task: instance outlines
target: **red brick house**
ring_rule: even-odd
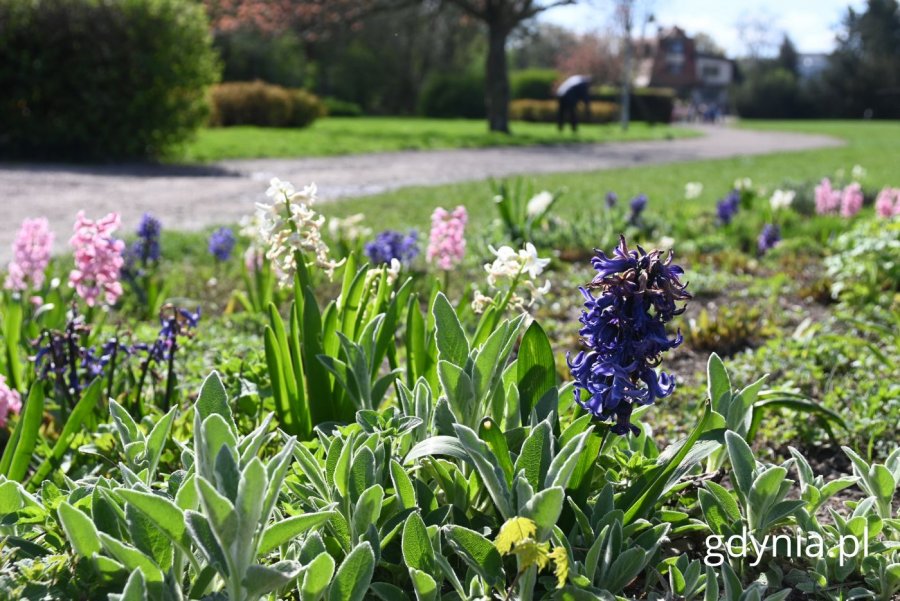
[[[656,38],[636,41],[635,51],[637,66],[634,84],[638,86],[667,87],[675,90],[679,98],[699,104],[704,103],[716,103],[723,107],[728,105],[728,88],[733,81],[734,67],[732,61],[724,57],[698,52],[694,40],[678,27],[660,28]]]

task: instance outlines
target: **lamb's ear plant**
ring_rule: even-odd
[[[836,412],[801,395],[790,391],[763,389],[767,376],[763,376],[740,390],[735,390],[725,364],[716,353],[711,353],[707,365],[707,394],[714,410],[725,418],[725,428],[750,441],[754,440],[764,417],[768,412],[783,408],[791,410],[800,415],[806,414],[816,418],[828,428],[833,423],[846,430],[846,423]],[[706,470],[711,472],[722,467],[726,459],[725,449],[721,448],[711,454],[707,461]]]
[[[726,447],[731,466],[731,478],[734,489],[733,493],[715,482],[707,481],[697,495],[707,523],[714,534],[726,537],[746,531],[761,540],[774,530],[790,521],[796,512],[806,504],[804,500],[786,499],[795,482],[787,478],[788,471],[785,465],[766,466],[757,462],[750,448],[741,436],[729,430],[725,434]]]
[[[702,561],[698,559],[691,559],[686,555],[681,555],[676,557],[666,558],[657,566],[658,573],[666,578],[665,582],[668,588],[668,592],[686,601],[705,599],[705,593],[708,589],[717,591],[716,575],[710,566],[704,566]]]
[[[892,502],[896,493],[900,488],[900,448],[893,451],[884,464],[868,463],[859,455],[848,447],[843,447],[844,452],[851,460],[853,472],[857,478],[860,486],[875,502],[878,515],[883,519],[888,519],[892,517]]]
[[[577,588],[598,594],[605,592],[614,595],[623,594],[625,588],[632,583],[654,562],[662,545],[667,541],[671,526],[667,523],[652,525],[645,520],[629,525],[624,524],[625,512],[614,508],[612,485],[606,485],[600,492],[593,505],[585,508],[590,514],[583,513],[570,499],[570,506],[575,511],[577,528],[569,538],[570,548],[586,550],[577,552],[570,579],[572,583],[571,588]],[[692,579],[691,587],[700,587]]]
[[[483,344],[473,348],[451,304],[443,293],[439,293],[435,298],[432,310],[436,327],[436,344],[438,352],[437,372],[448,412],[454,416],[454,420],[471,428],[475,428],[484,416],[491,417],[497,424],[506,424],[511,420],[517,426],[521,421],[517,411],[513,412],[504,387],[504,372],[525,316],[501,322]]]
[[[149,486],[156,480],[156,471],[164,448],[169,439],[172,426],[176,416],[177,408],[173,408],[155,423],[146,435],[126,410],[114,400],[110,398],[109,403],[110,414],[121,446],[123,459],[128,469],[140,477],[143,482]]]
[[[254,601],[293,582],[307,567],[291,559],[265,563],[258,562],[294,539],[325,525],[335,514],[326,507],[320,511],[284,517],[273,523],[286,474],[293,458],[295,439],[286,437],[278,452],[265,461],[260,458],[261,449],[275,435],[270,430],[271,416],[247,436],[239,436],[222,382],[215,372],[205,380],[194,407],[194,452],[183,451],[184,470],[172,475],[163,493],[153,491],[147,484],[159,452],[154,433],[170,428],[168,413],[146,439],[120,406],[113,407],[122,440],[130,440],[124,454],[141,471],[136,473],[124,463],[119,465],[124,485],[98,483],[88,505],[71,495],[59,508],[59,520],[76,552],[94,562],[100,572],[113,573],[125,570],[132,573],[123,595],[154,600],[185,599],[182,585],[187,581],[191,598],[222,590],[232,601]]]

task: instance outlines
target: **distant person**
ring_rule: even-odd
[[[579,103],[584,103],[588,120],[590,116],[590,85],[592,80],[589,76],[579,75],[573,75],[562,82],[557,89],[556,94],[558,101],[558,130],[563,132],[566,121],[570,123],[573,132],[577,132],[578,122],[577,109]]]

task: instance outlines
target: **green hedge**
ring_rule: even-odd
[[[552,69],[527,69],[510,73],[511,96],[513,100],[527,99],[536,100],[548,100],[554,98],[554,85],[559,78],[559,73]]]
[[[322,98],[322,100],[327,116],[336,117],[358,117],[363,115],[362,107],[358,103],[343,100],[331,97]]]
[[[218,78],[218,62],[211,45],[208,23],[202,5],[192,0],[0,0],[0,157],[91,160],[158,156],[190,136],[207,117],[206,88]]]
[[[639,88],[631,91],[629,107],[630,111],[630,119],[634,121],[643,121],[651,123],[667,123],[671,121],[675,98],[675,94],[673,90],[665,88]],[[621,99],[621,93],[619,89],[607,86],[602,86],[592,90],[592,98],[600,101],[620,103]]]
[[[439,75],[433,76],[426,82],[420,95],[420,113],[425,116],[443,118],[482,118],[486,116],[484,96],[484,78],[479,76],[463,74],[461,75]]]

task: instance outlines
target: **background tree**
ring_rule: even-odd
[[[577,4],[577,0],[445,0],[457,6],[470,16],[484,23],[487,29],[487,52],[485,68],[485,98],[489,131],[510,133],[508,110],[510,95],[507,53],[507,43],[512,32],[523,23],[554,7]]]
[[[306,39],[316,39],[335,27],[357,26],[372,13],[392,10],[425,0],[205,0],[213,24],[219,30],[233,29],[250,22],[263,31],[275,31],[290,28]],[[491,131],[509,133],[508,107],[510,96],[507,52],[507,43],[514,30],[543,12],[555,7],[576,4],[578,0],[440,0],[457,7],[469,17],[483,24],[487,31],[487,50],[485,66],[485,97],[488,125]]]
[[[795,46],[789,36],[785,34],[779,48],[778,56],[776,61],[779,67],[797,76],[799,72],[798,70],[799,64],[799,55]]]
[[[563,75],[582,74],[591,75],[596,84],[618,85],[622,78],[622,56],[615,32],[608,29],[600,32],[591,32],[580,35],[575,46],[567,53],[559,57],[556,66]]]
[[[849,7],[843,22],[843,32],[839,34],[837,48],[830,58],[829,66],[824,74],[824,85],[832,112],[835,116],[856,118],[867,116],[878,118],[900,118],[900,7],[896,0],[869,0],[864,11],[860,13]]]
[[[581,40],[581,36],[564,27],[551,23],[546,23],[535,20],[524,24],[510,36],[510,64],[513,69],[554,69],[558,67],[560,60],[575,51]]]

